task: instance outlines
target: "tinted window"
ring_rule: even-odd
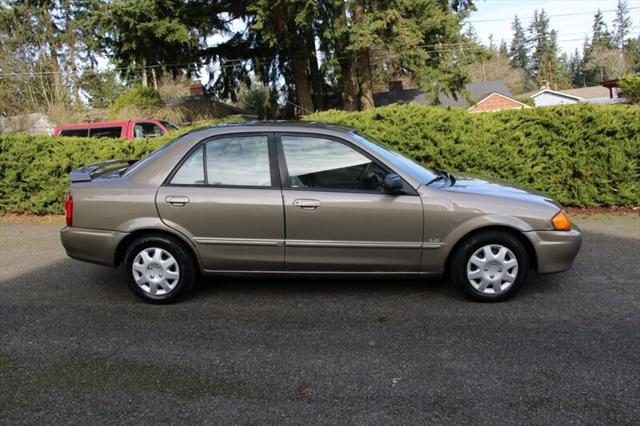
[[[205,183],[204,170],[204,165],[203,148],[201,147],[191,154],[191,155],[182,165],[173,177],[171,181],[172,184],[197,185],[202,185]]]
[[[206,166],[208,185],[260,186],[271,186],[271,180],[268,149],[268,141],[267,136],[261,135],[251,136],[233,137],[214,140],[206,144]]]
[[[122,128],[120,127],[105,127],[103,128],[89,128],[89,136],[99,138],[121,138]]]
[[[283,136],[281,138],[289,176],[289,186],[296,188],[307,188],[379,191],[382,187],[382,183],[387,172],[371,160],[354,149],[340,142],[324,138],[301,136]]]
[[[171,181],[172,184],[202,185],[206,182],[210,185],[239,186],[261,186],[266,187],[271,186],[271,180],[267,136],[250,136],[234,137],[219,139],[209,142],[194,152],[180,168]],[[206,156],[206,177],[203,169]]]
[[[164,132],[161,127],[153,123],[148,122],[135,123],[133,134],[134,132],[134,138],[139,139],[151,137],[155,137],[162,136]]]
[[[59,134],[59,136],[64,137],[64,136],[71,137],[87,137],[88,135],[88,129],[63,129]]]

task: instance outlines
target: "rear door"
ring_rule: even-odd
[[[383,178],[392,171],[346,140],[326,136],[309,134],[279,134],[277,145],[282,179],[286,227],[286,269],[291,270],[376,272],[416,272],[420,266],[423,224],[423,214],[421,198],[406,182],[404,194],[387,194],[382,189]]]
[[[284,217],[280,184],[276,163],[274,142],[271,132],[227,135],[203,141],[188,154],[157,193],[156,202],[161,217],[164,222],[191,238],[198,248],[204,268],[208,270],[245,271],[282,270],[284,261]]]

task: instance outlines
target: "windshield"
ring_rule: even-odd
[[[434,180],[439,175],[431,170],[404,156],[398,152],[387,147],[374,139],[359,132],[353,132],[353,137],[372,151],[379,156],[392,163],[404,172],[409,175],[418,182],[425,184]]]
[[[177,127],[174,123],[167,121],[161,121],[161,122],[169,131],[178,130],[179,130],[178,125]]]

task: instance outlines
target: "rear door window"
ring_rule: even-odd
[[[184,162],[172,178],[171,184],[188,185],[199,185],[249,187],[272,187],[272,182],[270,164],[268,136],[264,135],[253,135],[249,136],[234,136],[221,138],[210,141],[199,147]]]
[[[88,135],[88,129],[86,128],[84,129],[64,129],[60,131],[59,136],[62,137],[87,137]]]
[[[205,185],[204,168],[204,150],[203,146],[199,146],[183,164],[173,177],[171,181],[172,184],[183,185]]]
[[[101,127],[99,128],[89,128],[89,136],[96,138],[121,138],[122,128],[120,127]]]

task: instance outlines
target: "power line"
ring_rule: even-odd
[[[257,59],[272,60],[280,55],[274,55],[272,56],[266,56],[250,58],[241,58],[227,59],[220,63],[208,63],[198,66],[193,63],[156,64],[143,66],[138,66],[118,67],[110,68],[104,71],[133,71],[146,69],[179,67],[187,71],[199,71],[203,68],[213,66],[219,69],[225,69],[246,66],[247,61],[253,61]],[[415,48],[419,48],[421,52],[428,53],[441,53],[454,52],[458,53],[466,51],[468,52],[479,51],[487,49],[489,47],[472,42],[458,42],[454,43],[441,43],[416,45]],[[26,77],[32,77],[45,75],[64,74],[67,72],[60,69],[60,71],[17,72],[15,73],[0,73],[0,78],[15,77],[25,76]],[[381,53],[377,54],[374,52],[370,54],[372,58],[390,58],[399,57],[400,54]],[[566,42],[581,41],[585,38],[574,38],[570,39],[558,39],[557,42]],[[634,31],[629,36],[640,35]],[[589,34],[585,33],[572,33],[575,34]],[[639,26],[631,28],[640,28]],[[564,35],[572,34],[568,33]]]
[[[469,20],[464,24],[471,23],[483,23],[513,21],[513,17],[508,18],[487,19],[479,20]],[[560,14],[551,15],[547,15],[548,18],[559,17],[564,17],[584,15],[589,15],[597,13],[599,11],[591,11],[587,12],[580,12]],[[607,10],[598,10],[602,13],[616,12],[616,9],[611,9]],[[520,19],[530,19],[535,16],[525,16]],[[629,7],[628,10],[640,9],[640,7]]]

